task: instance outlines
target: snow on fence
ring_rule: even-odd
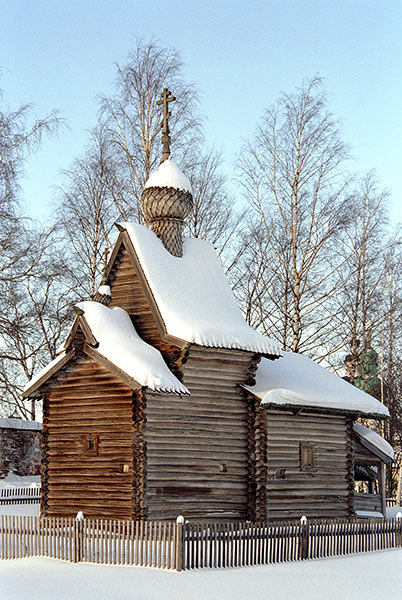
[[[386,501],[386,506],[389,507],[394,507],[399,506],[398,500],[395,498],[387,498]]]
[[[23,504],[39,504],[41,496],[41,488],[36,486],[34,487],[24,487],[0,488],[0,505]]]
[[[181,570],[208,567],[212,568],[244,566],[329,557],[398,547],[402,547],[402,519],[338,520],[309,521],[304,518],[299,522],[267,523],[183,523],[181,519],[176,522],[138,522],[96,519],[46,518],[8,515],[0,518],[0,559],[20,558],[30,556],[45,556],[76,562],[82,561],[103,564],[132,565]]]

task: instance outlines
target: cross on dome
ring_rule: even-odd
[[[171,140],[168,120],[171,116],[171,112],[169,110],[168,103],[177,100],[166,87],[164,89],[161,95],[161,100],[157,101],[157,105],[163,105],[163,117],[160,125],[162,129],[162,142],[163,146],[162,153],[161,163],[165,161],[170,155],[170,144]]]

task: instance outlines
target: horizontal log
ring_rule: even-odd
[[[49,486],[58,484],[67,485],[71,484],[76,485],[87,485],[100,484],[106,480],[109,486],[115,486],[117,490],[120,485],[124,486],[132,483],[132,474],[127,475],[127,474],[116,473],[116,471],[107,474],[107,480],[104,471],[96,475],[87,471],[80,474],[72,474],[68,471],[64,472],[56,473],[52,473],[52,479]]]
[[[184,419],[211,419],[218,422],[235,423],[246,423],[247,412],[241,408],[237,411],[224,410],[224,412],[218,407],[213,406],[200,409],[194,409],[191,407],[181,410],[174,406],[170,407],[170,406],[154,408],[147,405],[146,410],[146,417],[148,422],[162,422],[168,419],[171,422],[177,423]]]
[[[111,510],[110,503],[108,499],[103,500],[99,498],[93,499],[89,498],[85,498],[84,502],[80,502],[80,499],[75,500],[67,499],[63,502],[63,498],[48,498],[48,504],[53,507],[60,506],[65,506],[66,508],[70,506],[78,506],[81,510],[89,507],[101,509],[105,508],[111,513],[116,512],[120,512],[122,509],[128,512],[131,510],[131,499],[127,499],[127,501],[121,500],[117,505],[115,502],[115,506],[114,510]]]
[[[216,497],[212,497],[205,495],[202,506],[200,506],[200,502],[198,498],[190,497],[169,497],[169,505],[175,510],[181,507],[185,510],[187,508],[197,511],[202,514],[202,513],[212,509],[228,510],[228,507],[232,509],[236,507],[244,513],[246,509],[245,500],[245,495],[241,500],[237,495],[225,497],[224,495],[220,498]],[[160,496],[159,498],[154,496],[148,507],[150,511],[162,510],[167,508],[166,502]],[[176,515],[181,514],[179,511]]]
[[[48,492],[47,497],[48,500],[64,502],[62,501],[66,499],[66,504],[79,502],[82,499],[90,505],[94,504],[99,505],[106,505],[112,501],[120,505],[130,506],[132,502],[132,494],[131,490],[123,492],[123,490],[95,491],[91,488],[91,490],[71,490],[67,489],[61,490],[54,490],[51,485]]]
[[[217,446],[221,445],[229,447],[230,445],[234,446],[239,445],[247,447],[247,442],[244,435],[230,435],[228,439],[219,441],[215,438],[219,437],[210,432],[206,431],[192,431],[177,429],[173,436],[172,432],[165,432],[162,430],[158,432],[145,430],[144,435],[146,436],[146,440],[156,440],[165,441],[170,438],[173,445],[177,439],[193,440],[195,444],[197,440],[201,440],[205,444],[209,444],[213,443]],[[231,445],[229,442],[230,439]]]
[[[67,483],[63,482],[56,482],[52,481],[49,487],[50,490],[55,493],[64,493],[64,492],[68,493],[86,491],[88,494],[88,487],[86,482]],[[107,494],[111,489],[109,482],[102,482],[98,481],[98,482],[91,484],[91,491]],[[113,488],[113,492],[117,489],[119,493],[129,494],[133,492],[133,487],[132,482],[124,483],[125,482],[120,482],[117,488]]]
[[[78,428],[72,432],[71,428],[66,428],[65,432],[63,432],[58,429],[52,431],[49,435],[49,443],[75,442],[81,439],[81,434],[86,433],[94,433],[91,428],[85,427],[83,431]],[[108,426],[107,430],[100,428],[95,431],[100,436],[100,440],[113,442],[113,440],[123,440],[127,441],[132,440],[132,434],[131,430],[123,431],[119,428],[115,428],[110,429]],[[49,433],[49,428],[45,425],[44,429]]]
[[[218,410],[239,411],[246,415],[248,404],[242,396],[234,395],[230,392],[216,394],[212,391],[204,390],[195,392],[192,388],[190,397],[186,396],[181,397],[176,395],[169,398],[169,406],[176,407],[186,406],[194,411],[201,409],[208,409],[212,406]],[[159,407],[166,406],[165,395],[158,395],[150,393],[148,389],[146,393],[147,403],[147,408]]]
[[[163,457],[168,455],[173,458],[176,456],[196,456],[206,457],[210,456],[217,457],[217,460],[232,459],[240,460],[249,456],[247,446],[240,448],[236,445],[229,446],[229,445],[210,444],[206,445],[200,440],[196,440],[194,444],[183,440],[175,441],[174,445],[167,441],[161,442],[157,440],[151,440],[147,439],[147,449],[149,454],[156,457],[158,456]]]
[[[157,434],[160,430],[166,433],[180,431],[186,432],[190,431],[205,432],[217,432],[247,436],[248,429],[246,423],[239,422],[227,423],[227,421],[220,421],[216,419],[202,419],[195,417],[187,417],[175,420],[168,418],[164,421],[152,417],[147,415],[147,428],[151,429]]]
[[[221,361],[220,363],[209,361],[195,361],[190,358],[186,362],[183,368],[183,372],[189,376],[196,374],[206,375],[215,374],[215,376],[224,375],[235,377],[244,377],[248,372],[248,363],[246,362],[241,363],[225,362]]]
[[[225,357],[236,356],[238,361],[240,358],[244,358],[244,360],[248,360],[255,355],[253,352],[249,352],[244,350],[237,349],[215,348],[211,348],[204,346],[200,346],[193,344],[190,348],[190,356],[193,358],[201,358],[206,356],[210,357],[213,356],[219,359]]]
[[[222,456],[218,456],[211,454],[209,455],[205,453],[202,455],[189,455],[183,452],[171,454],[157,454],[148,448],[147,459],[147,463],[148,469],[153,468],[158,468],[164,466],[177,466],[177,468],[182,468],[188,466],[199,466],[206,469],[209,468],[216,469],[222,465],[222,463],[226,464],[232,469],[240,468],[245,469],[247,468],[246,454],[239,458],[236,454],[233,458],[229,456],[223,461]]]

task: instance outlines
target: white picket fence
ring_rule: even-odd
[[[39,504],[41,496],[41,487],[20,487],[18,488],[4,488],[0,489],[0,505],[23,504]]]

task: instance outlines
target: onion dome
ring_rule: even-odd
[[[168,251],[176,257],[181,257],[183,253],[183,241],[182,236],[186,217],[191,213],[193,206],[191,187],[189,180],[179,169],[173,159],[167,158],[156,170],[146,183],[142,196],[142,205],[146,222],[161,240]]]
[[[145,184],[141,199],[146,225],[151,227],[152,231],[159,237],[168,251],[174,256],[179,257],[183,256],[183,231],[186,217],[190,214],[193,208],[192,192],[189,180],[180,170],[170,155],[170,140],[168,120],[170,114],[167,104],[175,99],[166,87],[162,94],[162,99],[157,104],[163,104],[162,137],[163,149],[161,163]]]

